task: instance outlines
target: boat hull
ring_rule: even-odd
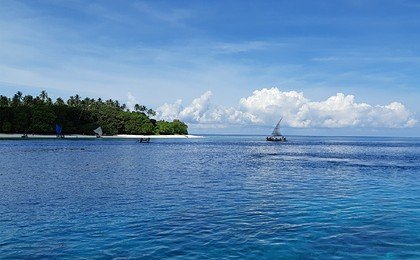
[[[268,136],[270,137],[266,137],[266,141],[281,142],[285,142],[288,140],[283,136]]]

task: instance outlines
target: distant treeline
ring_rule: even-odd
[[[28,95],[23,96],[22,92],[17,92],[11,99],[0,94],[0,132],[4,133],[51,134],[55,134],[55,124],[61,125],[63,134],[85,134],[92,135],[94,129],[100,126],[105,135],[126,134],[187,134],[187,125],[179,120],[174,120],[173,122],[159,121],[149,118],[157,114],[156,112],[144,106],[136,104],[133,111],[128,110],[126,105],[111,99],[107,100],[87,98],[82,98],[78,95],[72,96],[65,102],[62,98],[58,98],[54,101],[50,98],[46,92],[42,91],[39,96],[35,97]]]

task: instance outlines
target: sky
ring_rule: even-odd
[[[190,133],[222,133],[269,134],[281,116],[284,134],[330,135],[420,136],[420,18],[420,2],[411,0],[263,1],[91,1],[65,0],[14,1],[0,0],[0,94],[10,96],[19,90],[26,94],[36,95],[42,90],[46,90],[50,96],[67,98],[77,93],[84,96],[116,99],[131,106],[138,103],[158,110],[157,119],[171,120],[178,118],[188,123]]]

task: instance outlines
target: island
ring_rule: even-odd
[[[188,127],[185,123],[175,119],[171,122],[153,119],[156,113],[153,109],[150,109],[143,105],[136,104],[132,111],[125,105],[116,100],[108,99],[109,100],[96,99],[87,97],[83,98],[76,94],[72,96],[66,101],[59,97],[54,101],[49,97],[46,91],[42,91],[38,96],[24,95],[19,91],[11,98],[0,94],[0,133],[9,135],[16,134],[22,134],[25,136],[59,135],[88,136],[95,136],[93,130],[99,127],[102,129],[104,137],[109,136],[115,136],[126,137],[131,135],[136,136],[170,136],[181,135],[188,138]]]

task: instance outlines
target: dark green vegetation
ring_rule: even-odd
[[[54,103],[43,90],[40,95],[35,97],[29,95],[23,96],[21,92],[17,92],[11,99],[0,94],[0,132],[4,133],[55,134],[55,125],[60,124],[63,130],[62,134],[85,134],[92,135],[95,128],[101,126],[105,135],[126,134],[163,134],[167,135],[176,134],[187,134],[187,125],[177,119],[172,122],[160,121],[153,120],[149,117],[156,115],[156,112],[144,106],[136,104],[133,111],[128,110],[125,104],[121,104],[117,101],[111,99],[104,101],[100,99],[82,98],[78,95],[72,96],[66,102],[62,99],[58,97]]]

